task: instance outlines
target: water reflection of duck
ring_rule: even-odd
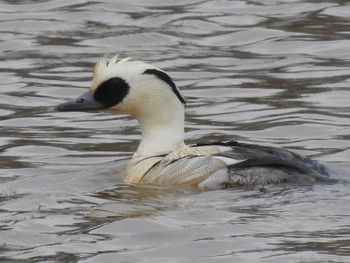
[[[284,149],[259,145],[239,143],[235,141],[211,143],[205,143],[192,146],[187,146],[184,142],[184,99],[172,80],[164,71],[152,65],[139,61],[133,61],[128,58],[120,60],[116,56],[109,61],[102,57],[95,67],[91,90],[77,98],[57,106],[57,111],[90,111],[103,110],[116,114],[128,114],[137,119],[141,126],[142,138],[137,150],[128,164],[124,178],[125,183],[174,184],[183,184],[197,187],[202,190],[210,190],[245,185],[260,185],[284,182],[310,183],[316,180],[325,180],[329,172],[325,166],[315,161]]]

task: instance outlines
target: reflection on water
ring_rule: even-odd
[[[137,217],[154,216],[169,210],[174,210],[179,209],[174,199],[190,194],[199,193],[194,189],[178,188],[173,186],[141,185],[126,185],[120,184],[115,187],[98,192],[93,196],[97,198],[107,200],[107,201],[93,208],[88,215],[88,217],[103,220],[113,221],[117,219],[121,220],[121,219]]]
[[[236,189],[203,193],[168,187],[119,184],[126,162],[137,146],[140,136],[136,121],[124,116],[113,116],[102,113],[59,113],[52,111],[54,106],[85,91],[90,85],[93,63],[104,53],[131,56],[153,63],[168,71],[187,98],[186,138],[189,143],[211,140],[240,140],[281,146],[306,154],[315,154],[332,169],[334,178],[349,179],[350,158],[349,129],[349,62],[350,56],[348,34],[350,5],[345,1],[167,1],[61,1],[3,1],[0,5],[0,69],[1,82],[0,93],[0,236],[1,262],[230,262],[348,262],[350,233],[348,184],[316,185],[312,187],[270,186],[264,192],[259,189]]]

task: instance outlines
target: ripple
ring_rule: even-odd
[[[326,108],[334,107],[335,108],[339,108],[350,109],[350,107],[348,99],[350,96],[350,91],[344,90],[333,90],[335,91],[324,92],[319,94],[307,95],[303,96],[303,98],[298,99],[294,99],[297,101],[301,101],[313,104],[316,104],[321,107]]]
[[[257,28],[248,29],[232,33],[222,34],[211,36],[198,40],[194,40],[193,44],[197,45],[214,46],[240,46],[245,47],[243,46],[253,44],[258,42],[260,48],[262,42],[269,40],[275,40],[284,37],[289,36],[295,34],[288,32],[284,32],[284,31],[257,27]],[[249,50],[255,50],[249,47]],[[245,49],[241,48],[243,50]]]
[[[315,56],[323,58],[342,59],[349,59],[350,52],[347,47],[349,46],[350,40],[319,41],[311,41],[289,40],[282,41],[268,41],[264,43],[253,44],[248,47],[243,47],[239,50],[254,52],[254,53],[268,55],[266,54],[277,56],[275,55],[298,54],[306,54],[310,56]]]
[[[118,36],[104,37],[98,39],[86,40],[80,42],[80,45],[96,46],[107,47],[111,48],[115,46],[117,42],[119,47],[128,46],[160,46],[175,45],[178,43],[176,39],[167,35],[155,32],[151,32],[149,33],[142,33],[126,34],[122,34]]]
[[[6,155],[14,156],[18,156],[22,157],[27,156],[43,156],[54,155],[58,156],[61,155],[66,155],[71,152],[60,148],[49,146],[21,146],[17,147],[11,148],[6,151]]]
[[[327,8],[321,12],[321,13],[325,15],[329,15],[333,16],[342,17],[347,19],[348,18],[348,14],[350,10],[350,7],[347,5],[343,6],[341,6],[331,7]]]

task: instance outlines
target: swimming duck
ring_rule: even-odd
[[[108,61],[106,57],[102,57],[94,67],[92,84],[90,90],[76,98],[57,106],[56,111],[95,111],[102,110],[115,114],[129,114],[140,123],[142,136],[140,144],[127,165],[124,177],[124,183],[164,184],[193,186],[201,190],[212,190],[238,186],[253,185],[263,185],[273,183],[290,182],[307,184],[319,180],[327,180],[329,173],[327,167],[316,161],[284,149],[274,147],[240,143],[235,141],[206,143],[189,146],[184,143],[184,112],[185,100],[169,75],[162,70],[155,66],[141,61],[135,61],[129,58],[118,60],[118,55]]]

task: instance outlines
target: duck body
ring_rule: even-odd
[[[146,157],[140,160],[132,158],[126,170],[124,182],[133,183],[168,184],[179,184],[192,186],[204,190],[214,190],[241,186],[254,185],[262,185],[287,182],[301,184],[310,184],[318,180],[323,181],[328,180],[329,171],[327,167],[320,163],[287,150],[273,147],[250,144],[245,144],[234,141],[226,142],[220,142],[196,145],[164,155]]]
[[[184,110],[185,100],[170,77],[162,70],[152,65],[138,61],[132,61],[128,58],[119,61],[117,56],[108,61],[102,57],[95,67],[91,89],[78,98],[71,100],[56,107],[57,111],[92,111],[103,110],[115,114],[127,114],[137,119],[141,127],[142,138],[126,169],[124,179],[124,183],[138,183],[184,185],[196,187],[202,190],[212,190],[245,185],[263,185],[273,183],[290,182],[294,183],[309,184],[317,180],[327,180],[329,173],[327,167],[318,162],[284,149],[274,147],[239,143],[234,141],[228,142],[212,142],[189,146],[184,143]]]

